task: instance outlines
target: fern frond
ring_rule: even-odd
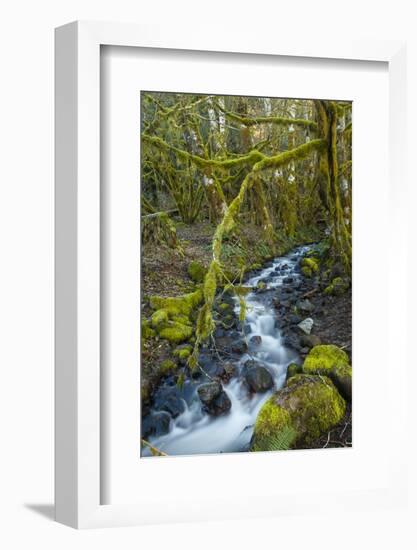
[[[284,426],[278,433],[263,440],[259,443],[253,446],[252,450],[253,452],[266,451],[276,451],[289,450],[294,442],[297,436],[297,432],[293,427],[289,426]]]

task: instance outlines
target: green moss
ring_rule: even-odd
[[[192,326],[192,323],[188,317],[184,315],[173,315],[171,318],[171,320],[188,326]]]
[[[251,265],[249,269],[252,270],[257,270],[262,269],[262,265],[259,263],[255,263]]]
[[[144,340],[157,336],[154,330],[149,326],[149,322],[145,319],[144,318],[141,322],[141,338]]]
[[[341,364],[334,367],[330,373],[330,377],[341,394],[344,398],[350,401],[352,398],[352,367],[345,364],[341,365]]]
[[[196,283],[202,283],[206,274],[207,270],[202,264],[196,261],[193,261],[189,264],[188,269],[188,274],[192,280]]]
[[[348,377],[352,378],[352,368],[350,365],[346,364],[337,364],[333,369],[333,371],[337,373],[339,376]]]
[[[190,345],[184,345],[177,348],[173,351],[173,355],[179,359],[183,361],[187,360],[188,359],[190,355],[192,350],[192,346]]]
[[[287,380],[297,374],[301,373],[302,369],[302,366],[295,363],[291,363],[287,368],[287,372],[286,377]]]
[[[166,375],[170,374],[175,371],[176,367],[176,365],[173,360],[167,359],[163,361],[162,361],[159,367],[159,371],[161,375]]]
[[[188,340],[192,335],[193,331],[192,327],[183,324],[178,322],[170,321],[169,325],[159,331],[159,336],[164,339],[168,340],[169,342],[177,344]]]
[[[168,313],[166,309],[161,309],[154,312],[151,317],[151,323],[154,328],[157,328],[164,324],[168,321]]]
[[[225,312],[223,311],[229,310],[232,306],[229,304],[225,302],[223,302],[219,304],[218,308],[219,310]]]
[[[288,380],[287,386],[275,393],[262,407],[256,420],[251,447],[257,450],[268,450],[268,441],[290,426],[296,433],[292,446],[309,444],[326,432],[341,421],[346,411],[346,404],[330,379],[324,376],[296,374]]]
[[[312,277],[313,273],[309,266],[302,266],[301,269],[301,271],[304,276],[309,278]]]
[[[202,301],[203,297],[201,289],[197,289],[195,292],[176,297],[172,297],[150,296],[150,304],[153,310],[165,309],[169,310],[171,314],[181,314],[188,317],[191,313]]]
[[[346,404],[330,379],[324,376],[313,376],[298,374],[288,380],[287,393],[282,398],[278,398],[278,402],[285,408],[290,411],[291,421],[293,426],[297,431],[299,435],[299,440],[309,444],[326,432],[332,427],[340,422],[345,414],[346,410]]]
[[[248,287],[237,285],[226,285],[224,288],[225,291],[229,291],[238,296],[245,296],[251,292],[252,292],[252,287]]]
[[[306,358],[303,365],[303,372],[307,374],[322,374],[329,375],[333,368],[343,366],[349,366],[349,357],[343,350],[334,345],[320,345],[312,348]]]
[[[335,277],[332,281],[330,285],[324,290],[324,293],[328,295],[333,295],[337,296],[342,294],[346,292],[347,291],[349,287],[349,283],[340,277]]]
[[[291,421],[290,414],[276,403],[273,395],[264,405],[263,405],[257,417],[255,425],[253,438],[254,444],[259,446],[263,440],[265,440],[276,434],[285,427],[291,425]]]
[[[178,358],[181,360],[187,360],[189,357],[191,353],[188,349],[182,349],[178,354]]]
[[[308,268],[310,269],[312,273],[317,273],[319,269],[319,265],[317,260],[314,258],[310,257],[306,257],[301,260],[301,267],[304,268]]]

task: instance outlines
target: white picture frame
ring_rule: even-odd
[[[185,36],[176,33],[174,29],[111,23],[74,22],[56,29],[56,328],[56,521],[78,528],[132,525],[143,523],[272,515],[293,511],[307,512],[313,504],[316,511],[326,506],[326,494],[307,493],[291,495],[283,502],[253,500],[253,513],[237,498],[230,496],[200,506],[185,516],[186,508],[167,495],[161,495],[162,506],[139,507],[133,504],[101,504],[100,340],[100,49],[102,45],[188,50],[343,60],[380,61],[388,64],[389,78],[389,124],[390,187],[393,192],[392,217],[393,238],[397,241],[405,237],[405,218],[402,192],[405,187],[404,161],[405,149],[405,43],[388,41],[334,42],[306,39],[291,42],[287,38],[274,38],[262,33],[249,36],[238,31],[220,33],[196,29]],[[396,505],[405,498],[406,480],[402,466],[406,461],[400,432],[395,453],[390,456],[390,474],[383,490],[366,490],[352,494],[340,494],[337,501],[347,509],[375,505]],[[400,360],[396,379],[400,389],[393,399],[400,427],[405,414],[404,396],[406,384],[406,371]],[[404,299],[390,304],[390,313],[402,319],[405,311]]]

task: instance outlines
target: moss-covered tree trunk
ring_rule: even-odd
[[[319,190],[320,196],[325,207],[329,214],[332,245],[336,255],[336,260],[341,260],[347,271],[350,271],[351,265],[351,235],[345,222],[339,180],[339,170],[337,152],[337,109],[334,102],[321,100],[315,100],[318,118],[318,130],[320,137],[324,139],[326,143],[325,149],[320,155],[318,178]]]

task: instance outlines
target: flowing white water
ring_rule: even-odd
[[[254,291],[246,295],[246,317],[243,331],[247,333],[248,353],[244,354],[237,363],[238,374],[248,359],[254,359],[268,369],[274,379],[274,388],[266,393],[250,395],[243,379],[239,374],[223,386],[232,404],[230,412],[223,416],[214,418],[202,411],[197,391],[197,386],[207,380],[196,383],[184,412],[171,422],[171,428],[168,434],[149,439],[154,446],[170,455],[181,455],[204,454],[224,452],[237,452],[247,450],[252,436],[254,423],[261,407],[272,393],[283,386],[288,365],[297,358],[296,354],[283,345],[280,331],[276,324],[276,317],[271,300],[271,293]],[[294,270],[299,259],[309,247],[302,247],[288,256],[276,259],[272,265],[244,283],[249,287],[255,287],[260,281],[264,281],[268,290],[281,286],[285,277],[292,277],[294,282],[300,277]],[[252,336],[261,336],[261,343],[255,346],[251,341]],[[239,314],[239,305],[236,299],[235,312]]]

